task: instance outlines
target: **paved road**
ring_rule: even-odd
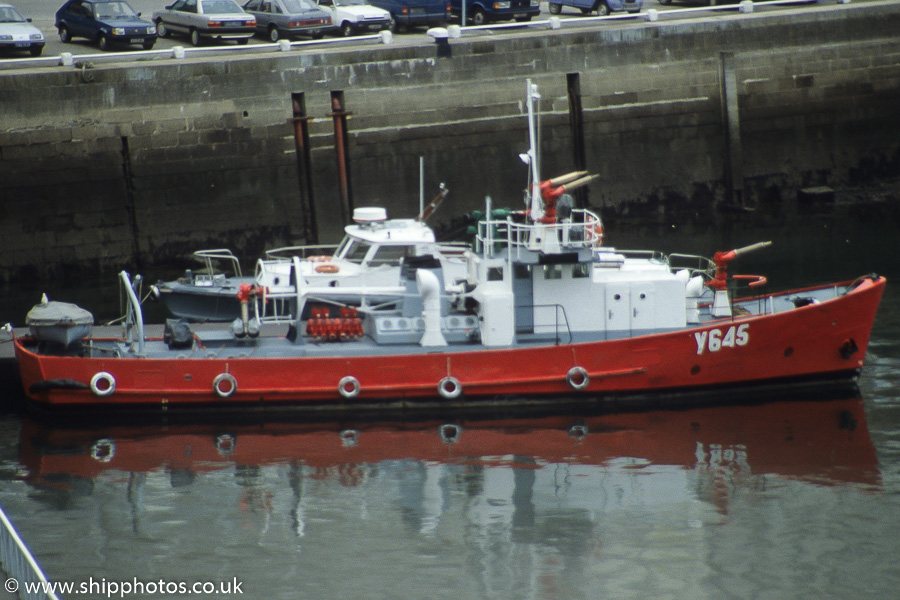
[[[66,44],[60,42],[54,23],[55,12],[63,4],[63,0],[3,0],[16,6],[24,16],[33,19],[33,23],[43,31],[47,40],[47,45],[44,50],[44,56],[57,56],[64,52],[75,54],[92,54],[100,52],[96,45],[80,38]],[[149,20],[155,12],[161,10],[174,0],[127,0],[131,6]],[[170,48],[176,46],[190,46],[190,42],[185,37],[175,37],[157,41],[156,49]],[[653,8],[661,11],[678,10],[678,6],[661,6],[657,0],[644,0],[645,4],[644,9]],[[564,8],[560,18],[580,18],[580,12],[574,9]],[[542,19],[550,16],[545,1],[542,5]],[[251,44],[269,43],[259,36],[251,40]],[[424,28],[411,33],[398,35],[403,36],[424,34]],[[13,56],[20,57],[28,57],[27,52],[19,55],[0,56],[0,61],[5,57]],[[139,50],[138,46],[122,50]],[[240,5],[246,0],[237,0]],[[704,0],[695,0],[698,4]]]

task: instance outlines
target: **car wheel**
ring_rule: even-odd
[[[601,0],[598,4],[596,9],[599,16],[607,16],[610,14],[610,10],[608,6],[605,1],[606,0]]]
[[[30,55],[34,57],[37,57],[41,55],[43,51],[43,46],[32,46],[30,49]]]
[[[482,9],[476,9],[473,14],[472,19],[473,24],[477,26],[484,25],[487,23],[487,17]]]
[[[557,15],[561,13],[561,9],[562,5],[560,4],[552,4],[552,3],[548,5],[549,12],[553,15]]]
[[[148,41],[144,42],[142,46],[144,50],[152,50],[155,44],[155,40],[153,41]]]
[[[97,39],[97,44],[101,50],[106,51],[110,49],[110,44],[108,38],[105,34],[101,33]]]
[[[268,36],[271,42],[275,43],[280,39],[279,30],[274,24],[269,26],[268,32]]]
[[[170,33],[166,25],[161,19],[156,22],[156,28],[157,34],[160,38],[164,38],[169,37]]]
[[[64,25],[59,27],[58,32],[61,42],[66,43],[71,42],[71,34],[68,28]]]
[[[191,44],[196,47],[202,45],[202,39],[199,33],[196,29],[190,29],[190,36]]]
[[[355,29],[352,24],[348,22],[344,22],[341,26],[341,30],[344,37],[349,37],[355,35]]]

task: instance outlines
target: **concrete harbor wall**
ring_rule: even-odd
[[[260,55],[238,55],[0,71],[0,282],[176,263],[195,248],[229,247],[250,260],[267,248],[305,242],[293,137],[291,93],[303,92],[311,122],[312,177],[321,242],[336,241],[341,227],[330,92],[342,90],[349,112],[349,148],[354,205],[385,205],[392,216],[413,216],[418,210],[420,156],[425,161],[427,199],[445,181],[452,192],[434,220],[440,222],[483,205],[485,194],[504,206],[519,201],[526,172],[516,155],[528,146],[523,102],[526,77],[538,83],[542,97],[542,150],[546,177],[573,169],[565,74],[580,74],[588,169],[602,176],[590,189],[589,203],[607,215],[653,216],[704,215],[731,198],[726,175],[730,168],[720,71],[727,52],[737,89],[743,202],[746,206],[782,202],[802,187],[856,183],[900,172],[900,3],[824,6],[675,23],[635,21],[564,30],[515,31],[451,41],[451,57],[437,57],[436,45],[403,43],[348,49],[333,47]]]

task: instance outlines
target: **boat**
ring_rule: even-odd
[[[24,389],[34,407],[48,411],[189,410],[217,407],[269,408],[290,406],[317,410],[406,409],[411,406],[460,407],[522,403],[594,402],[613,398],[621,407],[640,400],[710,392],[719,399],[723,390],[856,378],[861,371],[885,278],[873,274],[846,281],[769,293],[765,276],[734,273],[734,261],[769,247],[766,241],[704,257],[617,249],[604,244],[603,223],[591,209],[575,208],[568,192],[592,179],[581,171],[547,179],[540,178],[535,126],[537,88],[528,82],[529,151],[521,156],[529,175],[523,208],[497,211],[487,197],[472,249],[464,251],[465,277],[448,281],[440,257],[424,254],[406,257],[401,263],[399,285],[318,286],[308,285],[300,256],[279,263],[278,279],[243,285],[239,293],[242,314],[229,325],[199,329],[181,321],[168,321],[162,336],[146,336],[137,278],[122,270],[119,281],[129,301],[121,336],[87,338],[66,349],[44,347],[28,336],[16,336],[15,348]]]
[[[26,322],[33,338],[39,343],[67,348],[84,338],[90,336],[94,322],[93,315],[88,311],[71,303],[55,301],[50,301],[44,293],[40,303],[34,306],[26,315]]]
[[[448,189],[442,184],[439,194],[414,218],[388,219],[387,212],[383,207],[360,207],[353,210],[353,223],[345,227],[344,239],[337,245],[310,245],[282,247],[268,250],[265,257],[257,261],[255,276],[243,276],[239,259],[228,249],[203,249],[193,253],[192,258],[203,265],[199,270],[186,269],[184,275],[172,281],[161,281],[151,286],[151,297],[162,302],[173,316],[195,322],[225,322],[240,317],[239,291],[243,285],[277,287],[292,268],[293,257],[301,258],[298,273],[309,287],[397,286],[400,282],[400,264],[407,257],[426,255],[440,260],[447,282],[465,275],[466,268],[463,256],[466,244],[447,242],[437,243],[435,233],[425,222],[447,195]]]

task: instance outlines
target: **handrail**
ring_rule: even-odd
[[[144,333],[144,324],[141,305],[127,272],[123,270],[120,273],[121,282],[126,291],[129,301],[126,313],[125,327],[126,331],[126,336],[130,336],[132,328],[136,329],[137,343],[138,353],[143,355],[145,338]],[[135,280],[135,284],[141,279],[139,274]]]
[[[48,579],[1,506],[0,508],[0,562],[6,572],[19,585],[18,592],[20,597],[30,600],[60,600],[54,591]],[[10,588],[8,579],[6,588]]]

